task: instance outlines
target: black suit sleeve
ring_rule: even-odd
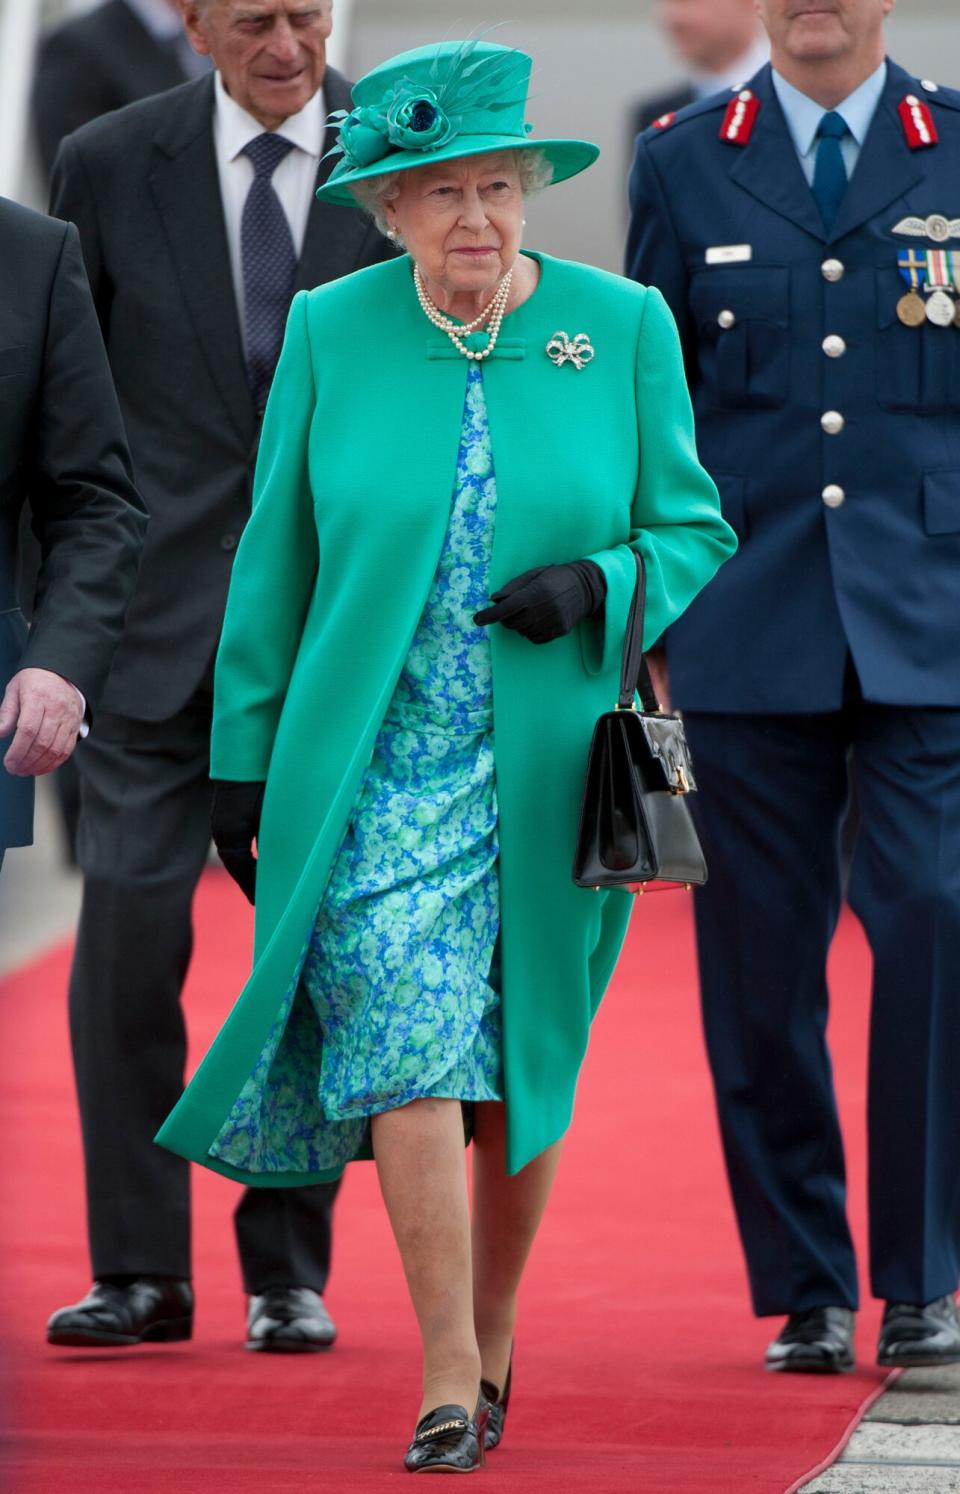
[[[129,453],[102,337],[85,275],[76,229],[67,225],[50,290],[41,382],[24,450],[25,485],[42,554],[33,626],[21,666],[49,669],[74,682],[95,708],[120,636],[127,604],[134,588],[146,524],[144,506],[134,484]]]
[[[84,162],[74,140],[66,139],[56,155],[51,175],[49,212],[52,216],[75,225],[79,234],[83,260],[101,327],[105,325],[107,310],[105,301],[99,228],[94,197]]]

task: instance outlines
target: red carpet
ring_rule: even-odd
[[[600,1494],[781,1494],[830,1454],[882,1377],[873,1367],[836,1379],[767,1376],[758,1365],[772,1325],[752,1319],[722,1171],[697,1015],[688,902],[667,894],[639,906],[625,958],[598,1020],[558,1188],[532,1261],[521,1311],[514,1400],[504,1446],[492,1456],[481,1487],[494,1491],[596,1491]],[[46,1315],[87,1288],[80,1149],[68,1059],[64,994],[69,952],[63,947],[0,985],[4,1227],[0,1258],[8,1490],[13,1494],[223,1494],[406,1489],[400,1458],[416,1410],[418,1365],[414,1325],[370,1164],[351,1167],[339,1206],[334,1273],[328,1297],[342,1337],[331,1355],[286,1358],[242,1352],[242,1304],[230,1222],[235,1185],[200,1171],[195,1181],[197,1324],[192,1344],[99,1353],[48,1349],[42,1338]],[[858,1240],[863,1240],[863,1127],[868,957],[858,925],[847,915],[835,946],[833,1044],[849,1147],[852,1201]],[[195,1054],[201,1052],[245,976],[249,935],[239,898],[221,874],[209,873],[198,903],[198,946],[187,998]],[[869,1364],[878,1318],[871,1303],[861,1319],[860,1349]]]

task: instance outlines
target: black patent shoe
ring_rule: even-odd
[[[482,1394],[471,1419],[463,1406],[450,1404],[441,1406],[429,1412],[419,1421],[404,1460],[405,1469],[413,1473],[427,1472],[468,1473],[478,1470],[484,1463],[484,1440],[488,1411]]]
[[[923,1306],[889,1302],[885,1308],[879,1337],[877,1363],[884,1367],[936,1367],[960,1363],[960,1320],[954,1296],[945,1296]]]
[[[172,1278],[146,1276],[122,1281],[96,1280],[87,1296],[79,1302],[54,1312],[47,1324],[47,1340],[51,1345],[92,1348],[133,1346],[144,1343],[184,1341],[191,1337],[193,1321],[193,1293],[189,1282]]]
[[[854,1314],[850,1309],[839,1307],[824,1307],[790,1315],[779,1335],[766,1349],[765,1367],[772,1371],[828,1374],[848,1372],[854,1368],[853,1338]]]
[[[274,1287],[250,1298],[248,1311],[246,1349],[259,1352],[303,1353],[323,1351],[333,1347],[337,1330],[320,1294],[306,1287]]]
[[[484,1441],[485,1450],[489,1451],[497,1447],[502,1439],[506,1415],[510,1399],[512,1379],[512,1353],[502,1393],[491,1381],[481,1379],[480,1385],[482,1402],[487,1412],[487,1420]]]

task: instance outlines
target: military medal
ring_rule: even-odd
[[[942,327],[950,326],[954,323],[955,307],[954,302],[947,289],[953,286],[953,276],[950,256],[948,251],[940,250],[927,250],[925,254],[926,264],[926,280],[928,295],[925,311],[927,319],[935,325]]]
[[[910,288],[907,294],[901,297],[896,306],[896,314],[903,325],[911,327],[921,326],[927,314],[923,299],[919,292],[924,285],[927,267],[925,254],[912,249],[905,249],[898,252],[898,266],[900,275]]]
[[[938,288],[930,293],[926,302],[925,313],[926,318],[935,325],[942,327],[947,327],[953,325],[955,313],[955,303],[945,290]]]
[[[922,297],[914,290],[905,295],[897,302],[896,311],[898,318],[904,326],[915,327],[921,325],[926,317],[926,311]]]

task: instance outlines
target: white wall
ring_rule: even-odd
[[[570,135],[593,140],[602,147],[601,161],[582,176],[553,188],[529,205],[527,242],[546,251],[619,270],[626,217],[625,183],[629,160],[628,111],[633,100],[670,82],[679,72],[651,17],[651,4],[619,0],[489,0],[484,4],[445,0],[352,0],[346,63],[354,78],[392,54],[433,41],[465,35],[474,28],[505,21],[493,38],[529,51],[535,60],[528,116],[539,135]],[[957,0],[904,0],[890,27],[890,54],[917,74],[960,87],[960,23]]]

